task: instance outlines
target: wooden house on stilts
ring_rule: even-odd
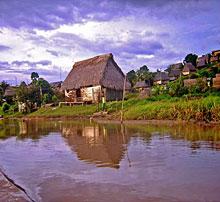
[[[105,97],[105,100],[108,101],[121,100],[123,96],[123,89],[125,76],[120,68],[114,60],[112,54],[105,54],[81,61],[75,63],[72,69],[63,83],[62,88],[65,92],[65,96],[66,102],[79,102],[92,103],[96,103],[100,101],[102,97]]]

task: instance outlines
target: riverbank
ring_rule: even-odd
[[[25,202],[30,201],[21,190],[17,188],[14,184],[9,181],[8,180],[2,173],[1,171],[0,174],[0,197],[1,201],[10,201]]]
[[[146,99],[139,99],[135,98],[124,101],[123,116],[123,120],[164,120],[181,121],[204,122],[220,122],[220,96],[209,96],[207,97],[179,98],[175,98],[153,97]],[[107,103],[106,109],[106,113],[98,112],[98,106],[96,105],[77,106],[69,107],[65,106],[61,107],[54,107],[42,108],[35,112],[30,114],[25,118],[55,118],[53,117],[62,118],[60,117],[69,118],[67,117],[76,118],[99,118],[109,120],[119,120],[121,115],[121,108],[122,102],[121,101],[117,102],[111,102]]]

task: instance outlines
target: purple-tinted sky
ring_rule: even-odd
[[[210,52],[211,50],[220,49],[220,0],[120,0],[18,0],[0,0],[0,80],[14,81],[29,80],[31,71],[36,71],[43,77],[51,81],[55,81],[60,79],[60,72],[63,80],[70,70],[74,62],[100,54],[113,52],[116,61],[124,72],[137,68],[145,64],[149,66],[151,70],[163,69],[168,65],[182,60],[187,53],[195,53],[199,55]]]

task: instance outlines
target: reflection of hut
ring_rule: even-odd
[[[80,160],[82,160],[93,163],[100,167],[107,167],[118,168],[120,162],[123,157],[125,150],[124,144],[127,144],[128,140],[121,134],[119,129],[114,129],[114,131],[109,130],[103,126],[97,125],[92,126],[78,126],[74,128],[70,129],[64,128],[63,133],[67,140],[66,140],[69,145],[74,151],[77,155]],[[108,133],[111,131],[111,134]]]
[[[140,93],[141,97],[148,96],[150,96],[151,91],[150,87],[151,87],[150,81],[146,80],[148,81],[139,81],[135,84],[134,89]]]
[[[213,78],[213,88],[220,89],[220,74],[216,74],[216,76],[217,77]]]
[[[196,72],[196,69],[193,64],[189,63],[186,63],[184,66],[183,70],[182,71],[183,76],[184,75],[188,75],[194,72]]]

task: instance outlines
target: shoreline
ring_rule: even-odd
[[[24,202],[31,201],[25,194],[23,190],[19,189],[16,185],[9,181],[2,172],[0,169],[0,196],[1,200],[6,201],[13,201]]]
[[[128,119],[123,121],[123,123],[117,118],[114,118],[107,116],[94,117],[90,116],[65,116],[59,115],[61,116],[28,116],[20,117],[8,118],[11,119],[20,119],[24,121],[33,120],[46,120],[44,119],[51,120],[83,120],[94,121],[98,123],[102,123],[107,124],[105,123],[121,124],[140,124],[165,125],[170,125],[170,126],[174,125],[187,124],[191,124],[201,126],[216,126],[220,125],[220,121],[216,122],[213,121],[209,122],[192,120],[186,121],[188,120],[176,120],[162,119],[164,120],[154,119],[149,120],[141,119],[136,120],[134,119]]]

